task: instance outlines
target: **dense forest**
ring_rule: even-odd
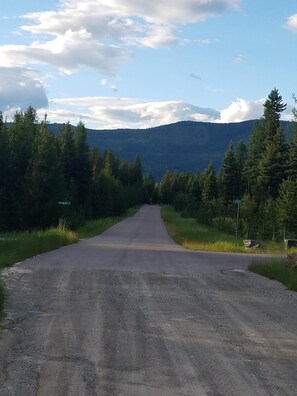
[[[287,107],[278,91],[275,87],[271,92],[264,104],[264,110],[263,117],[254,123],[249,142],[246,146],[241,140],[235,147],[231,142],[225,154],[222,167],[217,173],[210,162],[205,172],[190,173],[166,172],[158,185],[156,194],[159,202],[172,205],[186,216],[193,216],[200,222],[212,225],[219,229],[235,233],[238,211],[240,209],[239,231],[241,236],[248,238],[278,239],[297,237],[297,111],[293,110],[292,135],[286,140],[280,120],[281,113]]]
[[[25,112],[19,112],[15,114],[13,122],[7,123],[2,119],[4,114],[0,113],[0,230],[19,230],[51,227],[61,223],[74,229],[86,219],[122,214],[129,207],[148,201],[154,187],[154,182],[151,176],[143,177],[140,158],[136,156],[133,162],[129,163],[116,157],[111,150],[106,150],[102,155],[97,148],[90,148],[87,142],[86,129],[81,121],[75,129],[68,123],[63,125],[60,132],[57,136],[49,131],[46,117],[42,122],[38,122],[35,109],[30,106]]]

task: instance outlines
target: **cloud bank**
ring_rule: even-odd
[[[239,99],[233,102],[227,107],[219,111],[209,108],[204,108],[191,104],[179,101],[166,101],[154,102],[133,98],[91,97],[78,98],[58,99],[51,102],[48,109],[40,109],[38,113],[41,119],[46,111],[49,122],[64,122],[69,121],[73,124],[77,124],[80,119],[85,123],[87,127],[97,129],[106,129],[129,128],[137,129],[148,128],[173,123],[184,120],[223,123],[240,122],[242,121],[261,118],[263,114],[263,107],[264,99],[254,101]],[[288,108],[281,119],[292,120],[291,108]]]
[[[5,67],[0,67],[0,74],[1,78],[0,83],[0,110],[10,112],[21,109],[25,109],[30,105],[37,109],[46,107],[48,105],[48,101],[43,83],[42,83],[40,74],[36,71],[30,69],[18,67],[7,68]]]

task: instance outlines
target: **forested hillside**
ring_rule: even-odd
[[[160,180],[165,171],[191,172],[203,171],[211,160],[215,170],[219,170],[222,164],[224,154],[231,140],[235,146],[241,140],[246,143],[249,141],[254,121],[249,121],[227,124],[184,121],[176,123],[143,130],[87,130],[88,140],[91,147],[97,147],[101,152],[107,149],[111,149],[115,154],[127,161],[132,161],[136,155],[140,155],[142,163],[144,174],[151,172],[156,180]],[[56,124],[52,124],[48,127],[56,133],[59,133],[61,126]],[[289,135],[289,122],[283,122],[282,124],[285,135]]]
[[[13,122],[9,124],[4,123],[2,113],[0,113],[0,230],[14,230],[38,228],[44,228],[57,225],[61,221],[66,222],[68,227],[75,227],[81,223],[87,218],[94,218],[120,214],[130,207],[146,200],[147,189],[153,189],[155,182],[149,177],[143,179],[140,158],[137,156],[129,163],[116,157],[110,149],[100,153],[96,147],[91,149],[87,141],[87,133],[84,125],[81,121],[76,128],[72,128],[69,123],[65,123],[61,129],[60,133],[56,135],[49,131],[46,119],[39,123],[34,109],[30,106],[25,113],[16,113]]]

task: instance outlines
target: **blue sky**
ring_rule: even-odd
[[[297,65],[296,47],[297,43],[297,2],[290,0],[272,0],[268,1],[250,0],[162,0],[151,2],[144,0],[30,0],[25,2],[11,0],[2,4],[0,14],[0,108],[9,118],[17,110],[27,108],[31,103],[37,110],[41,119],[46,112],[49,122],[70,122],[75,124],[81,119],[89,128],[144,128],[184,120],[193,120],[213,122],[234,122],[262,117],[263,102],[273,88],[277,87],[288,107],[282,118],[292,120],[293,93],[297,93],[296,75]]]

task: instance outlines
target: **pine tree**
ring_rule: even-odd
[[[91,179],[91,170],[90,153],[90,149],[87,140],[87,134],[86,129],[84,124],[80,121],[77,126],[74,135],[75,160],[74,169],[74,178],[76,183],[77,193],[77,198],[80,205],[85,206],[88,196]]]
[[[239,184],[240,176],[235,156],[234,148],[232,143],[230,143],[229,147],[225,154],[223,163],[222,168],[222,192],[223,196],[222,197],[225,203],[232,202],[234,199],[239,198],[240,191],[239,190]]]
[[[44,228],[57,224],[60,213],[58,202],[63,197],[64,191],[64,181],[57,150],[56,137],[48,131],[45,123],[40,124],[40,131],[36,137],[34,145],[34,149],[24,181],[26,210],[25,209],[26,223],[26,227],[39,227]]]
[[[257,180],[258,180],[259,168],[259,163],[262,157],[263,153],[265,149],[265,144],[264,142],[265,138],[263,120],[259,121],[256,121],[253,126],[251,137],[249,142],[248,149],[247,157],[244,169],[244,175],[246,180],[247,186],[247,192],[258,200],[260,195],[259,188]]]
[[[296,206],[297,198],[297,180],[290,178],[288,180],[283,180],[280,186],[279,192],[279,196],[276,202],[277,204],[276,211],[278,220],[281,226],[285,228],[285,233],[290,234],[296,238],[297,236],[297,204]]]
[[[202,198],[203,202],[208,203],[209,203],[217,199],[218,195],[218,189],[216,175],[213,167],[211,163],[210,163],[207,168],[203,174],[202,179]]]
[[[269,141],[266,147],[261,160],[259,164],[259,173],[258,180],[259,188],[262,194],[262,198],[269,197],[276,198],[278,191],[279,186],[282,180],[286,177],[287,151],[287,147],[284,136],[282,132],[281,128],[279,128],[273,138],[273,140]]]
[[[275,135],[280,127],[280,116],[282,112],[286,109],[286,104],[283,102],[282,97],[279,93],[278,89],[274,88],[270,93],[267,99],[264,104],[264,113],[263,117],[264,123],[265,137],[266,145],[273,140]]]

